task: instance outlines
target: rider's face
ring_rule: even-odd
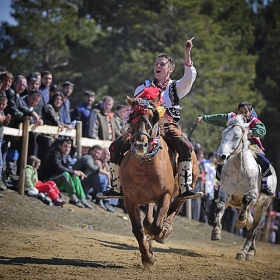
[[[251,110],[250,112],[247,106],[242,106],[244,107],[240,107],[238,111],[238,114],[242,114],[247,120],[250,116],[251,114]]]
[[[161,57],[156,59],[154,66],[154,74],[156,79],[161,82],[165,82],[169,77],[173,70],[174,69],[170,67],[170,64],[167,58]]]

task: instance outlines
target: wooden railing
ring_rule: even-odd
[[[102,147],[109,147],[112,141],[99,140],[87,138],[82,138],[82,122],[77,121],[76,129],[69,130],[65,128],[61,131],[59,131],[59,128],[55,126],[50,126],[46,125],[40,126],[30,125],[29,117],[26,117],[24,123],[20,125],[19,129],[4,127],[4,134],[12,136],[22,137],[22,146],[21,155],[20,172],[18,186],[18,193],[22,195],[24,194],[24,190],[25,172],[28,153],[29,132],[44,134],[58,135],[63,136],[68,136],[72,138],[75,146],[77,147],[77,158],[81,158],[82,147],[91,147],[95,145],[99,145]]]

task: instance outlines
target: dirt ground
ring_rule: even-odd
[[[116,208],[116,213],[106,212],[95,205],[93,210],[81,209],[67,204],[62,208],[47,206],[37,199],[22,196],[11,190],[7,190],[1,193],[5,195],[0,200],[0,279],[175,279],[280,279],[280,246],[262,242],[257,242],[258,251],[254,261],[239,261],[235,259],[236,253],[241,249],[245,239],[223,231],[222,240],[214,242],[210,240],[211,227],[204,224],[189,220],[181,216],[176,217],[173,224],[174,230],[166,244],[153,243],[153,250],[156,260],[153,268],[144,268],[141,263],[137,242],[131,232],[130,221],[120,208]],[[93,229],[85,229],[80,226],[84,224],[92,225]]]

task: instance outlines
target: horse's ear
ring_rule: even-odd
[[[126,96],[127,103],[131,106],[132,106],[133,99],[128,96]]]
[[[158,122],[160,118],[159,113],[157,110],[154,110],[154,123],[157,123]]]

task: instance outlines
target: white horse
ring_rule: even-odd
[[[245,122],[243,115],[239,115],[234,118],[229,120],[227,124],[227,128],[223,131],[221,143],[216,154],[217,162],[223,165],[221,176],[221,186],[225,191],[227,195],[225,201],[220,200],[217,204],[216,211],[215,220],[211,236],[212,240],[221,240],[221,220],[226,207],[230,206],[239,210],[239,214],[236,221],[236,228],[242,228],[246,226],[248,230],[247,239],[241,251],[237,253],[236,258],[240,260],[253,260],[256,250],[255,240],[257,232],[257,229],[271,202],[272,199],[260,193],[261,185],[261,171],[254,157],[254,153],[250,148],[250,141],[248,140],[249,124]],[[270,165],[272,175],[268,177],[268,184],[274,193],[276,189],[277,180],[274,168]],[[254,218],[251,213],[252,209],[254,209]]]

